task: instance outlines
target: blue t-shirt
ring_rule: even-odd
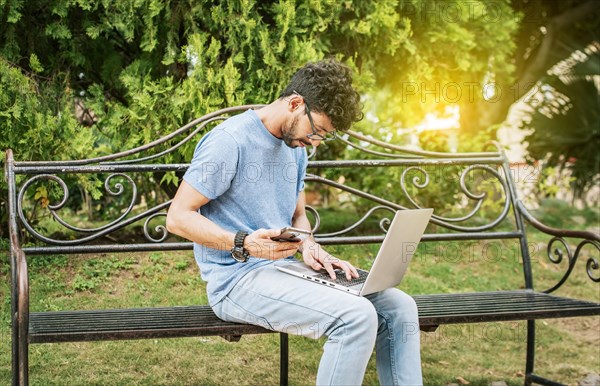
[[[250,233],[258,229],[280,228],[291,225],[299,193],[303,190],[307,161],[306,151],[302,148],[291,148],[270,133],[252,109],[225,121],[203,137],[196,147],[191,165],[184,176],[184,180],[199,192],[211,200],[200,208],[200,213],[224,229],[234,232],[241,230]],[[202,277],[207,283],[207,295],[211,307],[219,302],[247,272],[274,261],[252,257],[245,263],[239,263],[234,260],[229,250],[222,250],[218,246],[202,245],[194,243],[194,252]]]

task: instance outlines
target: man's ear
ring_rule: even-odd
[[[300,97],[302,96],[296,94],[292,94],[289,98],[288,105],[290,112],[292,112],[299,108],[303,106],[304,102],[303,97]]]

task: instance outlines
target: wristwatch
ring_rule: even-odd
[[[234,241],[234,246],[231,250],[232,257],[238,262],[243,263],[247,261],[249,256],[249,252],[244,248],[244,241],[248,234],[247,232],[243,231],[238,231],[235,236]]]

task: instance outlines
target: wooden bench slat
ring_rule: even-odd
[[[513,309],[521,305],[529,307],[544,308],[548,307],[555,308],[559,308],[563,305],[569,306],[575,303],[579,306],[599,306],[590,302],[567,298],[559,297],[542,293],[537,293],[529,291],[523,291],[522,296],[516,296],[514,292],[497,291],[489,293],[471,293],[466,296],[461,296],[461,294],[455,294],[451,297],[435,295],[414,296],[422,309],[422,311],[430,308],[436,314],[444,312],[447,308],[453,314],[456,307],[460,307],[462,310],[477,309],[483,310],[488,309],[501,310],[506,307]]]
[[[239,335],[273,332],[260,327],[226,322],[218,319],[209,306],[189,306],[153,308],[44,312],[30,314],[30,343],[38,343],[116,339],[135,339],[165,337],[180,337],[222,335]],[[454,323],[465,323],[499,321],[590,315],[600,315],[600,304],[535,292],[528,290],[508,291],[423,295],[414,296],[418,306],[421,324],[426,326]]]
[[[66,311],[31,313],[30,317],[29,330],[30,343],[70,342],[79,341],[111,340],[130,339],[143,339],[165,337],[178,337],[255,334],[272,332],[261,327],[250,325],[226,322],[216,317],[211,308],[206,306],[201,306],[123,309],[113,309],[74,311]]]
[[[529,290],[521,290],[519,291],[503,291],[472,293],[422,295],[414,296],[419,309],[420,322],[422,326],[434,326],[444,324],[469,323],[554,318],[576,316],[583,316],[600,315],[600,304],[581,300],[561,297]]]

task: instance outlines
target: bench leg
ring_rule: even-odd
[[[525,386],[530,386],[533,384],[537,384],[547,386],[567,386],[563,384],[538,376],[534,374],[535,350],[535,320],[527,320],[527,354],[526,365],[525,382]]]
[[[289,348],[288,333],[280,333],[280,386],[288,386],[288,374],[289,352]]]
[[[19,358],[19,385],[23,386],[27,386],[28,384],[28,352],[25,350],[29,350],[26,344],[22,349]]]
[[[13,374],[13,382],[17,377],[19,386],[28,386],[28,346],[29,346],[26,333],[21,333],[21,330],[19,335],[18,354],[18,376],[15,378]]]
[[[527,320],[527,339],[526,358],[525,381],[525,386],[531,386],[532,384],[531,375],[532,377],[534,369],[535,353],[535,320]]]
[[[16,319],[16,316],[13,316],[12,322],[11,341],[12,351],[11,355],[12,377],[12,386],[19,386],[19,362],[20,364],[19,355],[19,346],[18,331]],[[17,315],[14,311],[12,315]]]
[[[28,337],[28,320],[23,320],[23,314],[18,312],[19,311],[15,301],[11,307],[11,359],[12,381],[13,386],[28,386],[28,350],[29,346]]]
[[[19,353],[19,316],[17,304],[18,304],[18,289],[16,284],[18,281],[18,275],[16,266],[13,262],[13,257],[11,254],[11,329],[11,355],[12,385],[15,386],[19,385],[19,366],[20,362]]]

